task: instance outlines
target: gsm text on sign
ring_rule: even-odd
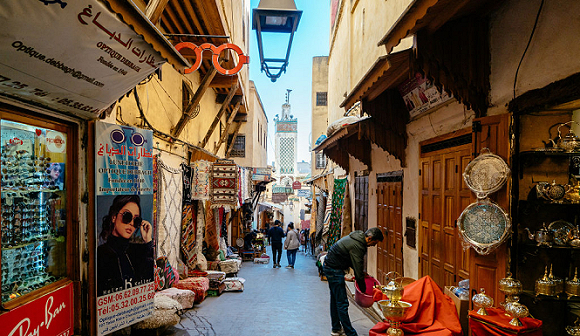
[[[182,42],[175,45],[175,49],[178,51],[185,48],[192,49],[195,53],[196,59],[194,64],[189,68],[184,71],[187,74],[197,70],[200,66],[202,61],[202,53],[207,50],[212,50],[212,63],[218,72],[224,75],[233,75],[240,71],[243,65],[249,63],[249,56],[244,55],[241,49],[237,45],[230,43],[223,44],[217,47],[209,43],[205,43],[198,46],[190,42]],[[224,69],[219,63],[219,56],[225,49],[230,49],[237,53],[239,58],[238,64],[232,69]]]

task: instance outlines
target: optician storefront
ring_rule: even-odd
[[[117,100],[168,60],[182,70],[189,65],[171,45],[132,4],[114,1],[21,1],[11,0],[0,3],[0,18],[3,23],[3,32],[0,38],[0,145],[1,165],[0,207],[1,215],[0,327],[2,335],[50,335],[95,334],[97,328],[95,284],[96,244],[94,216],[95,200],[93,158],[88,134],[94,131],[94,119],[113,106]],[[111,133],[110,140],[118,142],[119,138]]]

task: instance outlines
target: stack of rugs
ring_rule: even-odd
[[[236,274],[239,270],[241,266],[242,262],[242,260],[238,259],[227,259],[219,262],[219,269],[227,274]]]
[[[155,296],[160,296],[158,295],[166,296],[178,302],[184,309],[188,309],[192,308],[195,301],[196,296],[194,291],[185,289],[181,289],[173,287],[172,288],[168,288],[155,293]]]
[[[226,273],[222,271],[213,271],[209,270],[207,271],[208,275],[209,283],[209,288],[207,292],[208,295],[214,296],[218,296],[223,292],[225,288],[225,284],[223,283],[226,277]]]
[[[189,290],[195,292],[195,303],[202,303],[206,296],[210,286],[210,282],[208,278],[201,276],[197,277],[189,277],[185,279],[180,279],[177,284],[174,285],[175,288]]]

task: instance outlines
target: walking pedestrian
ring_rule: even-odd
[[[273,264],[273,268],[281,267],[280,262],[281,257],[282,253],[282,239],[285,235],[283,230],[281,227],[281,222],[278,220],[276,220],[273,227],[268,231],[268,237],[272,247],[273,259],[272,257]]]
[[[300,242],[298,236],[298,232],[294,228],[294,223],[290,222],[288,225],[284,247],[287,251],[288,266],[285,268],[294,268],[295,263],[296,259],[296,255],[300,245]]]
[[[374,246],[379,242],[383,241],[384,237],[382,231],[378,228],[371,228],[365,232],[361,231],[355,231],[342,238],[331,247],[324,261],[323,270],[328,282],[330,291],[330,305],[331,323],[332,331],[331,335],[336,336],[340,335],[353,336],[357,335],[356,330],[352,327],[348,312],[349,303],[345,287],[344,271],[351,267],[354,271],[356,281],[361,292],[366,292],[364,265],[364,258],[368,247]]]

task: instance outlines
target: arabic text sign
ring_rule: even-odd
[[[93,118],[164,63],[162,57],[139,35],[107,9],[103,3],[92,0],[63,1],[44,4],[43,1],[28,1],[9,0],[0,2],[0,22],[2,22],[2,34],[0,34],[0,93],[85,117]]]
[[[0,314],[0,324],[3,330],[8,332],[2,335],[10,336],[33,335],[56,336],[68,336],[73,334],[73,326],[74,310],[72,298],[73,296],[73,286],[72,283],[51,293],[45,295],[24,305],[2,314]]]

